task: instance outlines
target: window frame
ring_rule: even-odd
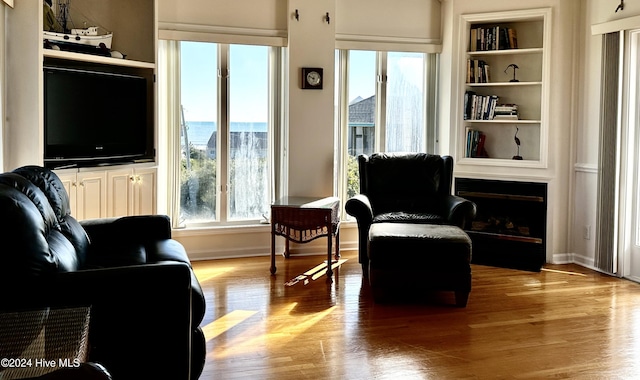
[[[230,101],[230,51],[233,44],[210,41],[196,41],[216,44],[218,52],[217,57],[217,78],[218,104],[216,149],[218,153],[216,161],[216,219],[205,221],[190,221],[181,220],[180,211],[180,161],[181,157],[180,124],[180,106],[181,100],[180,79],[180,42],[193,42],[186,40],[160,40],[159,57],[163,58],[158,72],[167,82],[165,86],[159,86],[159,91],[166,91],[158,97],[164,103],[166,119],[168,155],[166,161],[168,177],[168,212],[174,228],[194,228],[242,226],[263,224],[268,216],[264,215],[257,218],[239,220],[229,218],[229,154],[228,143],[229,139]],[[275,154],[283,145],[284,128],[283,103],[285,88],[283,78],[286,48],[278,46],[251,44],[268,48],[268,110],[267,130],[268,136],[267,171],[269,177],[268,198],[271,202],[280,194],[283,162]]]

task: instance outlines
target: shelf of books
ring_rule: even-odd
[[[461,58],[464,72],[461,87],[460,154],[461,164],[512,166],[519,167],[540,167],[546,165],[548,81],[548,30],[550,9],[511,11],[461,16]]]

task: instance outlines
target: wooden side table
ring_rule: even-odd
[[[328,237],[327,258],[327,280],[331,282],[333,272],[331,268],[332,258],[332,239],[335,235],[336,241],[335,258],[340,258],[339,247],[340,201],[337,197],[318,198],[306,197],[283,197],[271,205],[271,266],[270,270],[272,275],[276,273],[275,256],[275,237],[279,235],[285,237],[285,250],[283,254],[287,259],[289,255],[289,242],[306,243],[321,237]]]

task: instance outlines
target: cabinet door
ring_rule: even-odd
[[[77,205],[76,207],[77,199],[76,193],[77,187],[77,176],[75,172],[68,174],[63,174],[57,173],[68,195],[70,205],[71,215],[77,218]]]
[[[156,182],[157,170],[154,168],[137,168],[118,171],[109,171],[107,175],[108,179],[108,194],[107,198],[108,208],[108,217],[116,217],[130,215],[141,215],[154,214],[156,211]]]
[[[110,171],[107,173],[108,181],[108,192],[107,197],[108,217],[117,217],[130,215],[133,183],[135,179],[131,169],[125,170]]]
[[[146,169],[135,169],[134,180],[132,210],[132,215],[146,215],[155,214],[157,209],[156,202],[156,184],[157,170],[154,168],[150,168]]]
[[[81,172],[77,173],[76,202],[76,217],[80,220],[86,219],[101,218],[106,216],[106,176],[104,172]]]

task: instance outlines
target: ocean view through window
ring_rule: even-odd
[[[180,191],[180,217],[182,224],[191,225],[213,223],[229,223],[260,220],[268,213],[270,200],[269,155],[269,72],[270,68],[269,47],[246,45],[228,45],[199,42],[180,42],[180,86],[181,109],[180,142],[181,146]]]

